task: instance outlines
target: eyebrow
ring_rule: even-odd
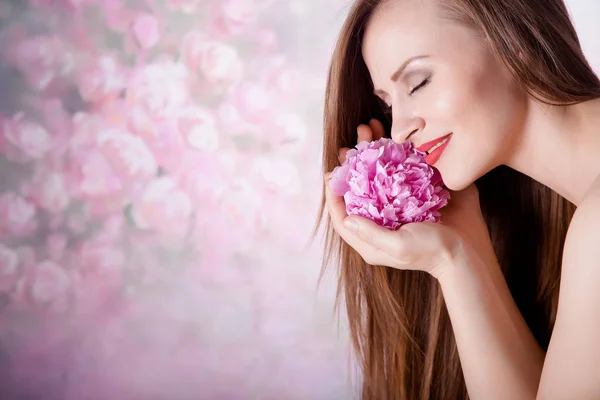
[[[409,58],[402,63],[399,67],[392,75],[390,79],[392,82],[396,82],[409,64],[419,59],[427,58],[430,56],[428,55],[417,55],[419,56],[414,56]],[[387,94],[386,92],[380,89],[376,89],[375,91],[374,89],[374,95],[375,94],[381,97]]]

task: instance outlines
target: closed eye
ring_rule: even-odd
[[[427,85],[430,81],[430,77],[428,77],[415,87],[409,92],[409,95],[412,95],[419,90]]]
[[[388,106],[380,97],[376,97],[379,102],[381,106],[383,113],[387,118],[391,118],[392,112],[392,106]],[[412,95],[429,84],[431,80],[431,77],[428,77],[412,89],[409,93],[409,95]]]

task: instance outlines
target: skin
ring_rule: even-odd
[[[539,103],[516,85],[505,66],[494,57],[486,43],[471,30],[455,23],[439,19],[434,0],[389,1],[373,15],[366,28],[362,52],[377,93],[392,110],[392,139],[398,142],[411,140],[416,146],[452,132],[452,139],[436,164],[447,186],[454,191],[450,205],[442,210],[442,224],[418,223],[405,225],[395,232],[384,229],[364,218],[346,216],[343,198],[334,196],[326,185],[326,201],[334,228],[369,264],[427,271],[439,280],[450,315],[468,390],[472,399],[600,399],[600,349],[597,345],[600,329],[600,247],[597,243],[597,227],[600,221],[600,138],[600,100],[569,106],[550,106]],[[544,355],[515,306],[493,251],[488,232],[482,217],[474,181],[498,165],[507,165],[545,184],[578,206],[565,243],[558,313],[548,352]],[[378,120],[358,127],[358,141],[379,139],[384,133]],[[395,81],[391,77],[408,58],[422,55],[428,56],[411,62]],[[346,149],[340,149],[340,162],[344,162]]]
[[[436,166],[442,174],[445,183],[451,190],[461,190],[498,165],[505,164],[528,175],[552,188],[575,204],[579,203],[595,178],[600,172],[600,136],[597,128],[600,123],[600,102],[590,102],[568,107],[554,107],[540,104],[518,87],[505,66],[495,59],[486,43],[471,30],[455,23],[439,19],[434,1],[403,0],[389,2],[373,16],[366,30],[362,52],[376,89],[383,92],[380,97],[392,108],[392,138],[398,142],[403,142],[410,133],[416,131],[409,140],[418,145],[453,132],[452,139]],[[419,55],[430,55],[410,64],[397,82],[392,82],[390,77],[405,60]],[[428,77],[431,81],[412,95],[408,92]]]

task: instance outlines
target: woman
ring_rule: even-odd
[[[442,223],[412,223],[392,232],[360,217],[346,215],[343,198],[334,196],[326,186],[319,222],[328,210],[325,266],[336,255],[341,267],[339,287],[344,295],[354,346],[363,369],[362,399],[600,399],[600,277],[600,246],[595,239],[600,221],[600,107],[600,82],[587,63],[562,0],[359,0],[354,3],[337,42],[328,80],[325,109],[324,168],[326,173],[345,160],[345,152],[360,141],[390,137],[397,142],[410,141],[430,153],[427,161],[438,169],[452,194],[451,204],[442,211]]]

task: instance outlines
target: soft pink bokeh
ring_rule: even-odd
[[[322,95],[327,59],[344,2],[315,4],[270,0],[31,0],[0,4],[0,42],[6,45],[0,59],[0,83],[9,90],[0,94],[0,346],[0,398],[107,400],[164,398],[173,399],[317,399],[350,398],[354,390],[349,379],[347,330],[333,314],[334,275],[317,287],[320,266],[321,238],[308,245],[321,194],[320,160]]]

